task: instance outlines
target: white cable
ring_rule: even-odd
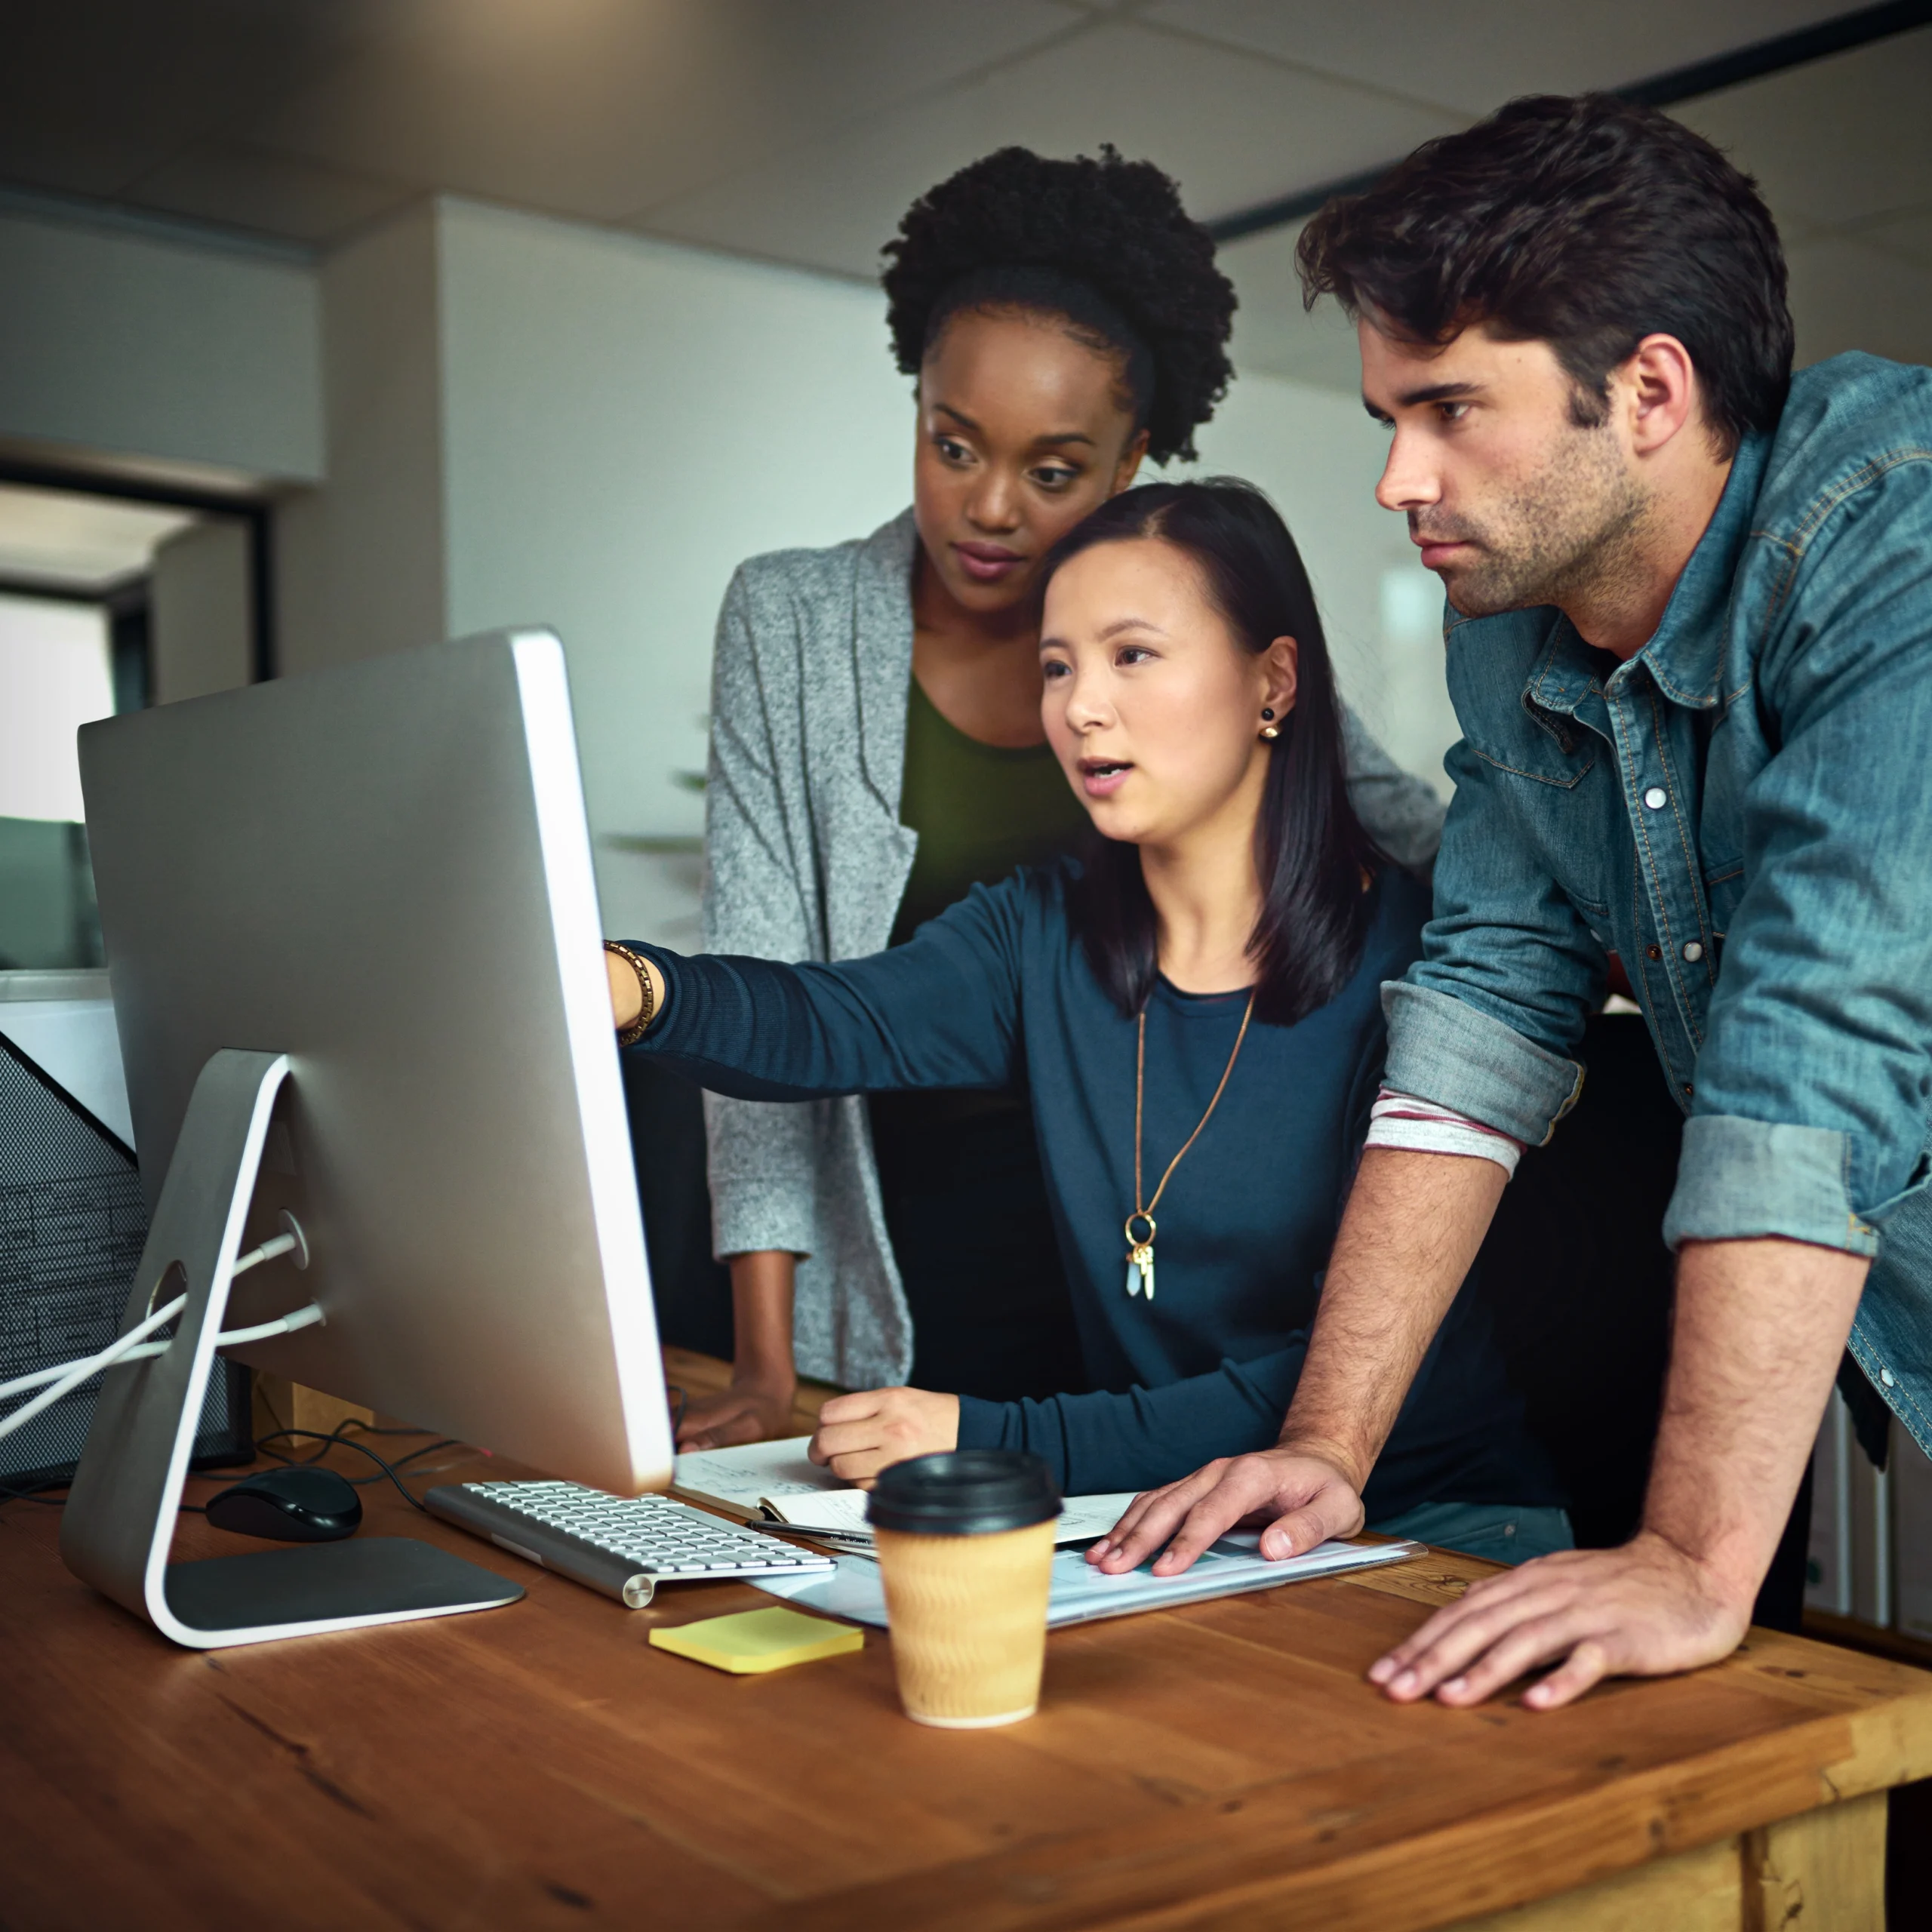
[[[291,1333],[324,1322],[325,1315],[319,1305],[312,1303],[281,1318],[241,1330],[223,1331],[218,1337],[215,1346],[221,1348]],[[158,1350],[167,1345],[148,1344]]]
[[[182,1312],[187,1297],[183,1294],[156,1312],[92,1356],[29,1374],[0,1386],[0,1401],[40,1386],[44,1392],[0,1422],[2,1440],[75,1388],[118,1361],[157,1356],[173,1344],[169,1341],[149,1343],[145,1338]],[[274,1237],[237,1260],[231,1272],[232,1278],[292,1251],[297,1255],[297,1266],[306,1265],[306,1244],[291,1217],[282,1217],[291,1231]],[[293,1332],[323,1321],[321,1308],[312,1303],[281,1318],[248,1329],[226,1332],[217,1337],[217,1347]]]
[[[217,1336],[215,1346],[218,1349],[298,1331],[303,1328],[322,1323],[325,1318],[319,1305],[312,1303],[285,1316],[245,1329],[224,1331]],[[125,1352],[117,1358],[123,1361],[158,1356],[172,1346],[172,1340],[147,1342]],[[44,1378],[51,1372],[41,1371]]]
[[[43,1392],[0,1422],[0,1439],[3,1439],[66,1394],[128,1353],[158,1327],[177,1316],[186,1305],[185,1294],[165,1306],[97,1354],[66,1367]]]
[[[238,1259],[231,1272],[232,1279],[265,1263],[292,1252],[298,1252],[297,1267],[306,1267],[307,1262],[306,1244],[298,1229],[274,1237]],[[292,1217],[285,1214],[281,1218],[294,1229]]]
[[[61,1379],[75,1368],[124,1358],[137,1352],[123,1346],[140,1338],[131,1331],[102,1354],[39,1370],[0,1385],[0,1401]],[[263,1263],[298,1249],[302,1244],[297,1234],[286,1233],[272,1238],[238,1259],[231,1274],[236,1277]],[[138,1350],[139,1355],[156,1355],[163,1351],[168,1343],[149,1344]],[[152,1316],[142,1328],[144,1334],[158,1324]],[[251,1331],[234,1339],[257,1339],[256,1332]],[[185,1297],[171,1305],[177,1313],[184,1303]],[[261,1332],[281,1333],[277,1327]]]

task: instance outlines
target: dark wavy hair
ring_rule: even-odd
[[[1583,428],[1602,422],[1609,375],[1650,332],[1667,332],[1683,343],[1700,377],[1706,421],[1720,454],[1731,454],[1744,432],[1774,426],[1789,388],[1794,343],[1784,257],[1775,224],[1755,184],[1710,143],[1660,111],[1596,94],[1517,99],[1473,128],[1427,142],[1365,192],[1332,199],[1302,232],[1297,257],[1308,306],[1326,293],[1405,340],[1437,345],[1480,323],[1510,340],[1546,340],[1577,386],[1574,417]]]
[[[1220,478],[1136,487],[1108,500],[1060,541],[1044,561],[1043,585],[1071,558],[1106,543],[1155,537],[1183,552],[1198,570],[1208,595],[1243,648],[1259,656],[1284,635],[1297,640],[1297,695],[1273,746],[1254,841],[1263,905],[1249,946],[1257,968],[1256,1018],[1290,1025],[1324,1004],[1340,990],[1359,963],[1369,915],[1364,878],[1388,863],[1355,816],[1349,800],[1340,704],[1321,618],[1300,555],[1282,519],[1263,492],[1240,479]],[[1158,927],[1136,848],[1092,835],[1069,897],[1071,920],[1097,980],[1124,1014],[1140,1012],[1157,978]]]
[[[884,251],[889,326],[899,369],[915,377],[949,319],[962,311],[1015,309],[1057,316],[1089,347],[1122,358],[1124,395],[1154,462],[1194,458],[1193,430],[1208,420],[1234,374],[1226,351],[1236,300],[1232,283],[1215,267],[1213,238],[1184,212],[1176,183],[1151,162],[1126,161],[1109,145],[1096,158],[1051,159],[1014,146],[973,162],[915,202]]]

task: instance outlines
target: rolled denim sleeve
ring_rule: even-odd
[[[1580,1093],[1584,1070],[1578,1063],[1547,1051],[1463,999],[1404,981],[1386,983],[1382,995],[1389,1040],[1387,1084],[1391,1089],[1431,1100],[1527,1145],[1543,1145]]]
[[[1665,1239],[1673,1248],[1684,1241],[1775,1235],[1869,1256],[1877,1253],[1877,1231],[1853,1211],[1847,1171],[1851,1141],[1843,1131],[1729,1115],[1695,1115],[1686,1124],[1676,1186],[1664,1224]]]
[[[1809,540],[1798,583],[1760,659],[1756,707],[1777,746],[1744,795],[1745,890],[1732,920],[1697,1067],[1695,1100],[1665,1235],[1671,1241],[1777,1235],[1870,1256],[1887,1217],[1923,1182],[1928,1113],[1932,1112],[1932,817],[1925,795],[1925,747],[1932,742],[1932,452],[1921,452],[1846,492]]]

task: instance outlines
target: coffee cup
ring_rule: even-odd
[[[1037,1709],[1043,1670],[1047,1607],[1060,1497],[1045,1464],[1037,1456],[1012,1450],[965,1450],[924,1455],[886,1468],[877,1478],[867,1508],[882,1575],[894,1665],[903,1709],[915,1721],[942,1728],[988,1728],[1028,1718]]]

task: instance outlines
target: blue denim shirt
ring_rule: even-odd
[[[1932,1451],[1932,1186],[1927,1186],[1932,1038],[1932,371],[1847,354],[1799,374],[1776,432],[1744,439],[1715,512],[1647,646],[1626,663],[1590,646],[1551,608],[1447,623],[1447,681],[1465,737],[1446,760],[1457,788],[1444,832],[1423,959],[1384,992],[1391,1026],[1388,1084],[1451,1106],[1532,1144],[1543,1143],[1579,1093],[1584,1070],[1569,1057],[1603,991],[1610,952],[1623,960],[1672,1088],[1688,1117],[1666,1241],[1778,1235],[1874,1258],[1850,1345],[1854,1358],[1921,1444]]]

